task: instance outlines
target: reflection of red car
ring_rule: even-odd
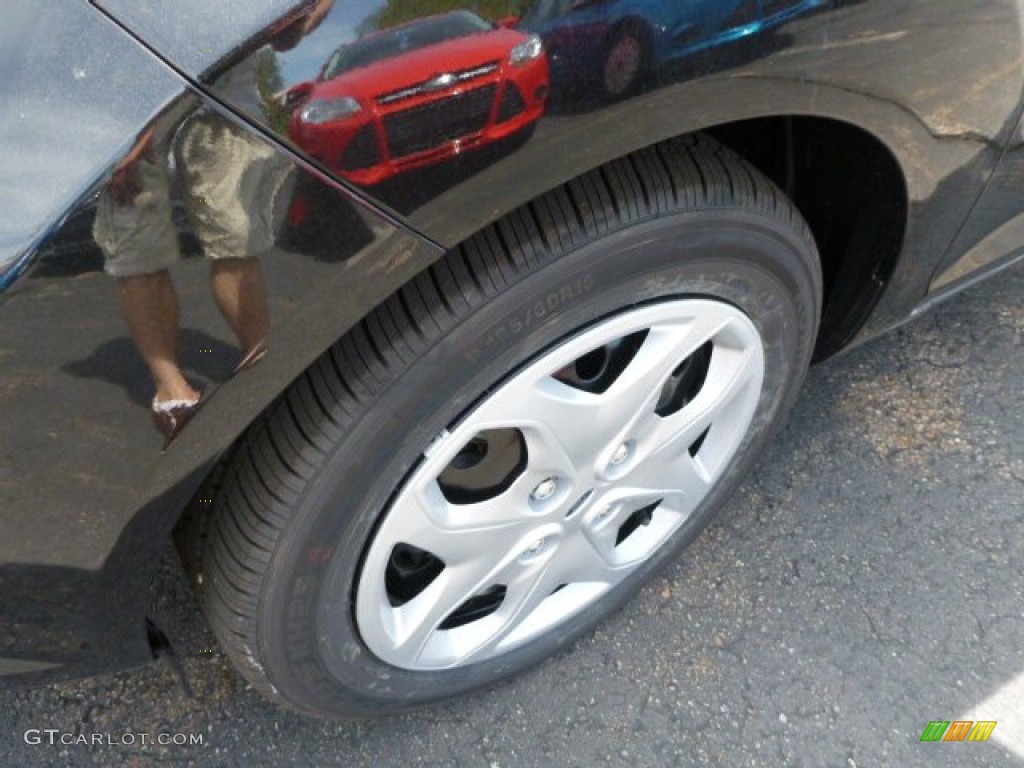
[[[461,10],[394,27],[338,48],[329,58],[316,81],[295,86],[289,91],[289,101],[297,104],[289,125],[292,139],[331,170],[361,185],[375,184],[412,168],[433,164],[468,150],[510,137],[533,126],[543,113],[549,82],[548,59],[537,36],[493,26],[472,13]]]

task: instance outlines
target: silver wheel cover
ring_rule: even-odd
[[[583,612],[652,557],[688,519],[723,473],[743,441],[758,403],[764,375],[764,351],[758,331],[744,314],[729,304],[707,299],[677,299],[629,310],[604,320],[548,350],[491,393],[458,424],[435,439],[386,512],[366,552],[356,591],[355,617],[363,642],[384,662],[409,670],[449,669],[497,657]],[[506,482],[484,492],[485,498],[461,498],[445,482],[455,470],[501,441],[505,455],[518,452]],[[615,371],[604,371],[604,391],[586,391],[577,379],[567,384],[565,370],[597,374],[610,349],[621,349],[625,339],[635,347]],[[410,569],[395,566],[412,551],[419,576],[409,581]],[[685,399],[675,393],[684,378],[692,391]]]

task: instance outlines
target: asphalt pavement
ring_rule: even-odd
[[[140,670],[27,690],[0,692],[0,765],[391,766],[545,766],[837,766],[974,766],[1024,768],[1024,268],[1019,267],[960,295],[913,323],[811,370],[797,411],[730,506],[682,558],[625,609],[567,652],[496,688],[410,715],[378,721],[323,722],[292,714],[267,703],[235,675],[204,623],[169,553],[153,597],[196,695],[188,697],[172,666],[163,661]],[[921,742],[930,721],[996,721],[988,742]]]

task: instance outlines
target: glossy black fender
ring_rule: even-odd
[[[0,304],[0,677],[37,679],[136,664],[150,658],[144,622],[145,591],[177,517],[213,461],[288,383],[356,320],[442,252],[281,153],[304,199],[313,203],[317,219],[278,234],[282,246],[263,256],[273,328],[266,361],[244,375],[232,376],[240,352],[211,300],[207,266],[183,218],[179,191],[174,191],[173,218],[182,257],[172,270],[181,308],[180,356],[187,376],[203,388],[206,405],[166,453],[148,415],[151,383],[118,310],[116,281],[103,272],[104,253],[94,240],[99,210],[126,158],[163,137],[172,145],[188,119],[237,128],[235,117],[209,101],[100,14],[86,7],[25,3],[3,12],[19,22],[25,48],[7,52],[18,64],[10,98],[26,105],[23,113],[4,112],[3,179],[17,182],[3,216],[4,274],[9,284]],[[172,187],[177,183],[173,148],[155,161],[166,166]],[[144,207],[145,189],[125,211]],[[274,147],[252,133],[255,146]]]

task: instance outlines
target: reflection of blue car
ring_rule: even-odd
[[[618,98],[633,92],[647,75],[672,60],[710,48],[754,35],[830,2],[822,0],[538,0],[520,21],[520,28],[537,33],[542,37],[549,56],[552,84],[563,87],[596,79],[607,97]]]

